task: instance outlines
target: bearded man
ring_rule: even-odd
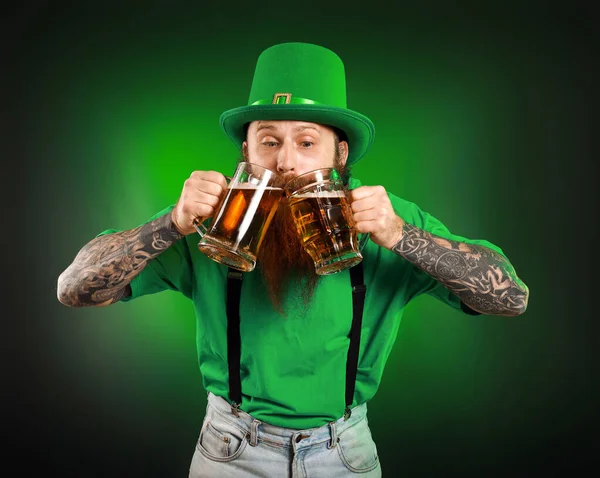
[[[369,235],[360,265],[328,276],[317,276],[312,258],[302,248],[287,202],[282,199],[259,250],[255,271],[237,274],[198,251],[195,221],[210,221],[229,187],[223,171],[193,171],[184,184],[179,199],[138,227],[126,231],[105,230],[83,247],[58,280],[58,300],[70,307],[105,306],[166,290],[178,290],[192,301],[196,313],[198,360],[209,402],[191,461],[189,477],[339,477],[359,473],[364,477],[381,476],[381,466],[367,420],[367,405],[378,389],[396,335],[404,307],[416,297],[426,293],[467,314],[513,316],[525,313],[529,291],[501,249],[488,241],[470,239],[451,233],[441,222],[415,205],[386,191],[385,187],[363,185],[351,173],[352,166],[366,155],[371,146],[375,130],[370,118],[347,108],[344,64],[334,52],[315,44],[284,43],[267,48],[258,58],[247,105],[225,111],[221,116],[221,128],[240,149],[243,161],[269,168],[286,181],[318,168],[334,167],[344,180],[357,232]],[[223,163],[225,173],[233,166]]]

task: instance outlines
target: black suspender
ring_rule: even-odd
[[[241,354],[240,317],[239,311],[243,273],[229,267],[227,278],[227,301],[226,310],[228,322],[227,327],[227,349],[229,380],[229,396],[232,407],[232,412],[237,416],[242,399],[241,390],[240,362]],[[360,347],[360,337],[366,290],[362,262],[350,268],[352,292],[353,315],[349,338],[350,342],[348,351],[346,368],[345,407],[344,417],[345,421],[350,417],[355,388]]]
[[[241,392],[241,381],[240,370],[241,348],[240,321],[239,306],[240,302],[242,281],[243,277],[242,272],[229,268],[227,278],[227,289],[226,310],[228,322],[227,323],[227,351],[229,378],[229,394],[233,413],[238,416],[238,410],[242,399]]]
[[[347,359],[346,372],[346,390],[345,394],[346,406],[344,416],[346,421],[351,415],[351,407],[354,395],[360,347],[360,341],[364,304],[366,289],[364,282],[362,262],[350,268],[350,274],[352,290],[352,298],[353,312],[352,323],[350,333],[350,341]]]

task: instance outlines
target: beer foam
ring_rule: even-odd
[[[284,189],[282,188],[275,187],[269,186],[263,187],[259,187],[255,184],[247,183],[241,183],[233,185],[231,183],[228,187],[228,191],[233,189],[238,190],[259,190],[257,189],[264,190],[281,191]]]
[[[294,193],[291,197],[300,199],[301,198],[334,198],[345,197],[344,191],[324,191],[322,192],[310,192],[296,195]]]

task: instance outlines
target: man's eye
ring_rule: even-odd
[[[304,141],[301,143],[302,147],[306,148],[310,148],[314,143],[313,143],[309,141]]]
[[[265,141],[267,142],[263,142],[262,144],[268,147],[275,147],[277,144],[277,142],[273,141]]]

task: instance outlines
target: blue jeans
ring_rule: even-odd
[[[381,469],[375,444],[368,426],[366,404],[355,407],[347,422],[342,418],[321,427],[303,430],[290,429],[274,426],[257,420],[241,410],[238,418],[233,414],[227,401],[210,393],[202,428],[190,466],[189,478],[235,478],[254,477],[277,478],[314,478],[321,477],[332,478],[359,475],[364,478],[381,477]]]

